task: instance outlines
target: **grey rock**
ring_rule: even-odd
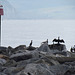
[[[17,62],[13,60],[9,60],[3,65],[6,67],[16,67],[17,66]]]
[[[63,44],[52,44],[48,46],[50,47],[49,48],[52,50],[56,50],[63,51],[63,50],[66,51],[67,50],[65,45]]]
[[[74,56],[75,54],[70,52],[66,51],[66,49],[65,45],[58,45],[60,46],[54,45],[48,45],[48,43],[43,43],[40,47],[36,48],[33,48],[32,46],[27,49],[28,47],[25,46],[27,45],[20,45],[15,48],[9,47],[7,48],[2,51],[2,48],[1,51],[2,54],[0,54],[0,75],[69,75],[67,74],[72,75],[72,74],[74,75],[75,73],[75,56]],[[54,46],[53,48],[51,47]],[[4,54],[6,55],[1,55]],[[6,56],[7,55],[9,56]]]
[[[25,49],[31,51],[36,49],[36,47],[30,46],[29,46]]]
[[[22,60],[26,60],[32,58],[32,55],[31,54],[21,53],[16,53],[18,54],[14,54],[10,56],[10,59],[12,59],[16,61],[17,62]]]
[[[26,50],[26,45],[20,45],[14,48],[15,52],[17,50]]]
[[[9,67],[7,68],[2,72],[8,75],[16,75],[16,74],[24,69],[24,67]]]
[[[57,65],[53,66],[50,66],[49,69],[54,75],[64,75],[65,71],[66,72],[68,68],[68,66],[64,65]]]
[[[7,47],[4,47],[0,46],[0,54],[6,55],[6,53]]]
[[[50,52],[50,48],[49,48],[47,43],[45,43],[41,45],[38,49],[38,51],[49,52]]]
[[[5,59],[1,59],[0,57],[0,64],[3,65],[7,62]]]
[[[13,54],[19,53],[26,50],[26,45],[20,45],[14,48],[7,47],[9,48],[7,49],[10,53],[10,55]]]
[[[50,72],[46,66],[46,68],[42,66],[39,64],[35,64],[31,63],[33,64],[28,64],[24,70],[23,71],[28,74],[29,73],[32,75],[54,75],[51,71]]]
[[[0,71],[0,75],[6,75],[8,74],[1,73]]]
[[[7,68],[2,72],[8,75],[12,75],[12,73],[15,68],[16,67],[9,67]]]

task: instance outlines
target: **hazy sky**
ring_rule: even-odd
[[[0,0],[3,4],[4,6],[5,12],[5,16],[9,18],[11,17],[11,18],[15,16],[15,18],[22,19],[75,19],[75,0]]]

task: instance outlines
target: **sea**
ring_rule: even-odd
[[[40,20],[2,20],[1,25],[2,23],[1,28],[1,46],[6,46],[6,47],[10,46],[14,48],[17,46],[22,45],[24,45],[29,46],[29,45],[32,39],[33,41],[33,45],[31,46],[38,47],[39,47],[44,40],[45,42],[48,38],[48,43],[51,44],[53,44],[52,40],[55,38],[57,39],[59,36],[61,40],[62,39],[66,42],[64,43],[66,46],[67,50],[71,50],[69,49],[75,45],[75,20],[54,20],[48,19],[44,20],[46,19],[42,19]]]

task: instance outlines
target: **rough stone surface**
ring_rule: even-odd
[[[62,45],[60,45],[58,49],[57,47],[54,46],[53,48],[54,48],[53,50],[51,45],[51,48],[49,44],[48,46],[48,43],[43,43],[41,46],[36,48],[35,46],[33,50],[33,47],[31,47],[28,49],[26,48],[29,48],[25,46],[27,45],[21,45],[15,48],[9,47],[8,48],[4,47],[0,48],[0,75],[69,75],[67,74],[71,75],[75,75],[75,54],[65,50],[66,49],[65,45],[60,46]],[[59,48],[62,49],[63,50],[59,50]]]
[[[66,46],[62,44],[51,44],[53,45],[49,45],[49,48],[52,50],[56,50],[54,49],[61,51],[66,50]]]

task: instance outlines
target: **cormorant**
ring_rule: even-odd
[[[29,45],[30,46],[32,46],[32,42],[33,44],[32,39]]]
[[[65,43],[63,39],[59,39],[61,38],[59,36],[58,39],[55,39],[51,42],[55,43],[53,42],[58,42],[59,45],[59,42],[64,43]]]

